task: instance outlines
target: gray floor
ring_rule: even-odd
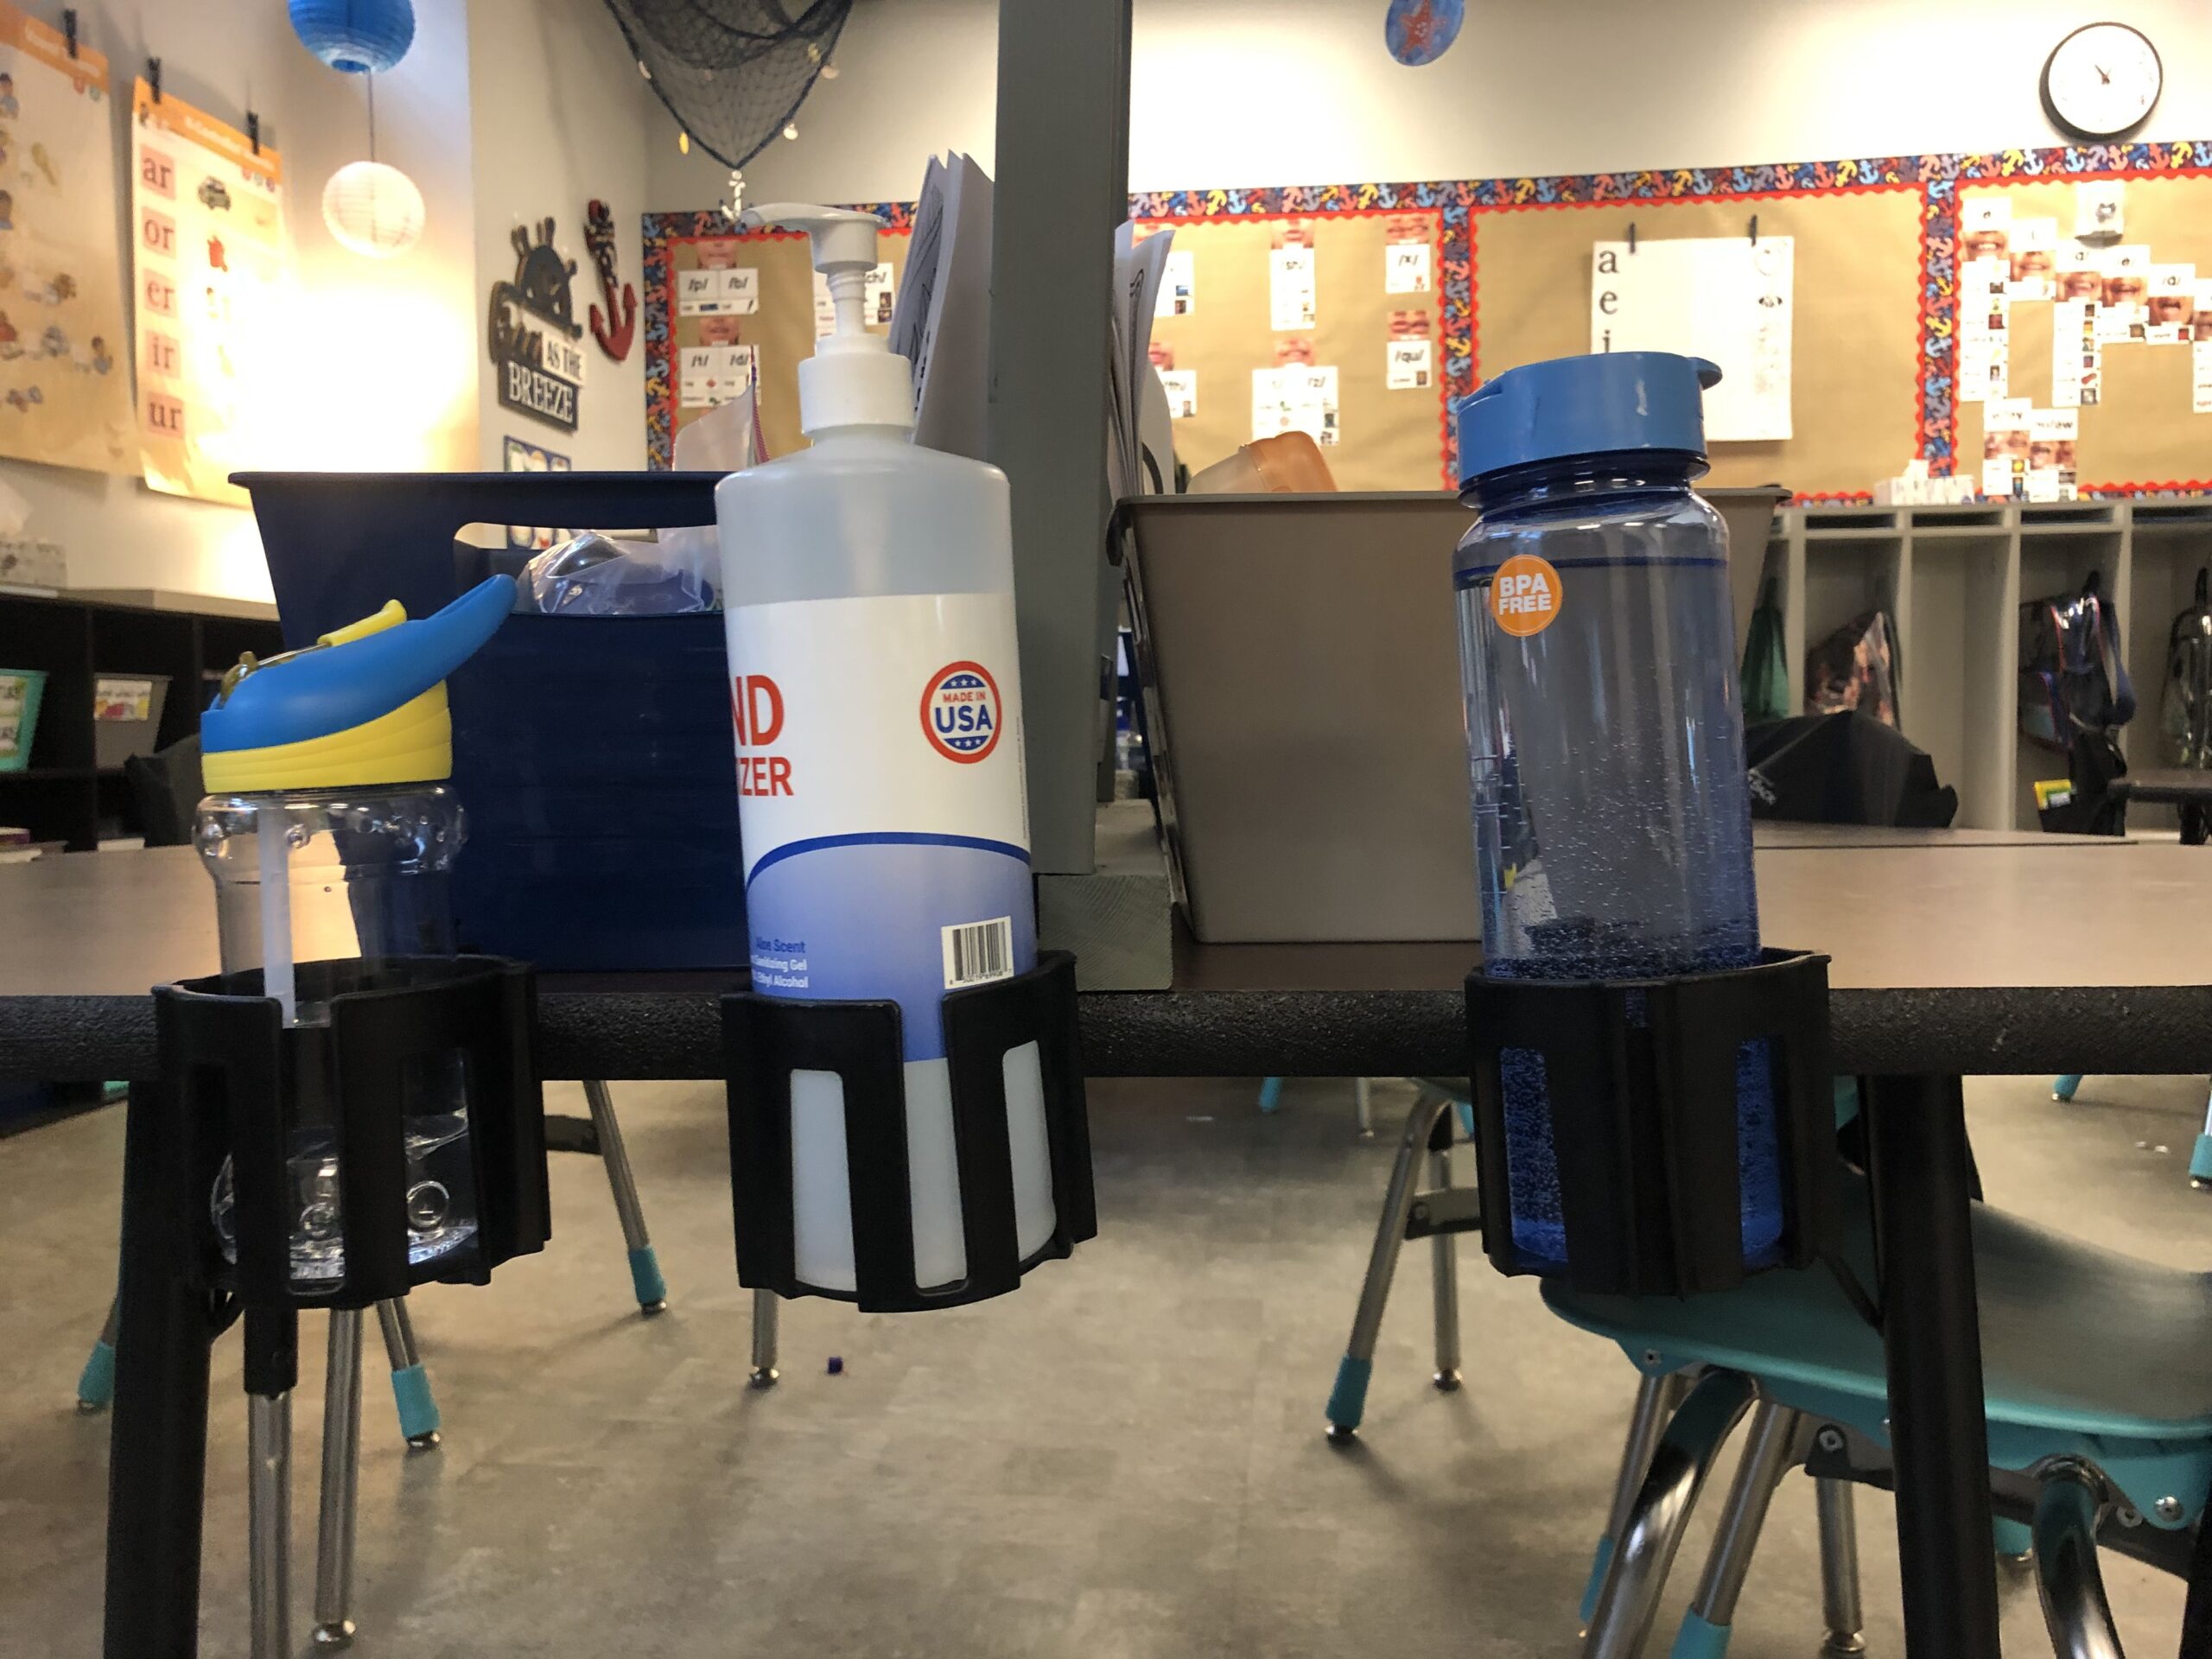
[[[1529,1285],[1492,1276],[1469,1248],[1462,1276],[1470,1387],[1453,1397],[1428,1389],[1427,1262],[1410,1252],[1379,1354],[1364,1448],[1345,1455],[1323,1445],[1319,1414],[1345,1331],[1389,1152],[1351,1139],[1349,1084],[1294,1084],[1280,1116],[1259,1116],[1246,1083],[1095,1084],[1101,1238],[997,1304],[925,1317],[868,1317],[818,1300],[785,1308],[783,1386],[747,1391],[747,1303],[731,1267],[722,1114],[709,1087],[626,1085],[616,1091],[671,1287],[672,1311],[651,1323],[634,1316],[616,1223],[595,1161],[556,1160],[556,1243],[483,1289],[429,1287],[413,1303],[448,1430],[441,1451],[407,1455],[373,1366],[365,1415],[359,1652],[438,1659],[480,1656],[847,1655],[1325,1656],[1452,1649],[1486,1656],[1571,1655],[1574,1605],[1603,1510],[1633,1377],[1618,1352],[1548,1318]],[[0,1314],[0,1655],[97,1652],[107,1426],[70,1408],[77,1370],[110,1294],[121,1122],[111,1110],[0,1141],[0,1249],[10,1288]],[[2029,1079],[1974,1086],[1974,1140],[1993,1198],[2143,1255],[2212,1267],[2212,1199],[2190,1194],[2183,1173],[2204,1091],[2190,1079],[2091,1079],[2070,1109]],[[1818,1641],[1811,1490],[1796,1477],[1782,1491],[1739,1616],[1734,1656],[1811,1656]],[[211,1449],[203,1651],[244,1652],[244,1430],[233,1340],[219,1351]],[[305,1647],[321,1333],[310,1321],[297,1415],[298,1630]],[[2153,1652],[2178,1628],[2180,1586],[2117,1560],[2107,1570],[2124,1631]],[[1859,1515],[1874,1651],[1900,1651],[1888,1505],[1866,1493]],[[2045,1652],[2031,1586],[2007,1590],[2009,1649]],[[1378,1115],[1403,1112],[1395,1085],[1376,1088]],[[1687,1598],[1701,1529],[1675,1586]]]

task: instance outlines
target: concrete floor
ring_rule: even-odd
[[[1091,1090],[1102,1236],[1000,1302],[926,1317],[866,1316],[822,1300],[785,1308],[783,1384],[747,1390],[748,1296],[734,1281],[721,1100],[704,1085],[621,1085],[615,1092],[671,1289],[671,1311],[652,1322],[634,1314],[619,1232],[596,1161],[556,1159],[556,1242],[484,1289],[429,1287],[412,1301],[447,1428],[442,1450],[409,1455],[397,1434],[372,1322],[361,1494],[358,1652],[419,1659],[721,1654],[902,1656],[1329,1656],[1451,1649],[1503,1659],[1575,1651],[1574,1605],[1605,1504],[1633,1378],[1617,1351],[1551,1320],[1529,1284],[1497,1278],[1465,1247],[1462,1295],[1470,1386],[1451,1397],[1430,1390],[1426,1252],[1409,1252],[1378,1357],[1363,1446],[1346,1454],[1323,1444],[1319,1412],[1346,1330],[1404,1093],[1378,1085],[1382,1138],[1354,1141],[1348,1084],[1294,1083],[1279,1116],[1261,1117],[1247,1082],[1097,1083]],[[11,1290],[0,1312],[0,1655],[98,1652],[107,1426],[72,1410],[73,1381],[110,1294],[122,1122],[111,1109],[0,1141],[0,1249]],[[2212,1268],[2212,1211],[2183,1174],[2204,1090],[2190,1079],[2092,1078],[2069,1109],[2032,1079],[1973,1085],[1974,1136],[1992,1198],[2143,1255]],[[1793,1476],[1777,1499],[1738,1618],[1735,1659],[1813,1655],[1820,1635],[1811,1488]],[[233,1338],[219,1349],[211,1436],[203,1652],[245,1651],[243,1417]],[[320,1321],[307,1322],[296,1421],[296,1631],[306,1649],[321,1365]],[[1900,1653],[1891,1511],[1880,1494],[1860,1494],[1860,1533],[1873,1651]],[[2112,1559],[2106,1569],[2124,1632],[2154,1652],[2178,1629],[2180,1586]],[[2031,1586],[2007,1589],[2007,1649],[2046,1652]],[[1681,1606],[1705,1549],[1699,1529],[1669,1595]]]

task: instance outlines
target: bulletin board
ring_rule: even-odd
[[[1478,310],[1478,361],[1485,378],[1522,364],[1590,351],[1592,244],[1635,239],[1643,244],[1675,238],[1751,238],[1754,215],[1758,236],[1795,239],[1790,439],[1712,445],[1710,484],[1737,486],[1779,482],[1808,497],[1846,496],[1897,474],[1917,452],[1921,197],[1917,187],[1898,183],[1815,195],[1732,197],[1615,204],[1577,203],[1478,214],[1474,234]]]
[[[1152,326],[1155,360],[1171,357],[1174,370],[1196,372],[1196,411],[1173,423],[1177,458],[1194,471],[1224,458],[1254,438],[1254,371],[1275,368],[1288,353],[1338,371],[1338,425],[1321,450],[1339,489],[1421,490],[1450,486],[1452,444],[1448,425],[1444,348],[1442,213],[1433,208],[1141,220],[1139,226],[1172,225],[1176,253],[1191,256],[1194,290],[1192,313],[1175,316],[1164,301]],[[1270,253],[1284,234],[1311,234],[1315,257],[1313,324],[1281,330],[1272,327]],[[1403,338],[1416,326],[1432,343],[1427,385],[1389,386],[1386,359],[1395,318]],[[1386,283],[1386,252],[1393,241],[1417,235],[1431,252],[1426,289],[1391,293]]]
[[[2212,489],[2212,412],[2192,412],[2194,343],[2104,345],[2100,353],[2102,383],[2095,405],[2080,408],[2076,461],[2077,486],[2083,494],[2129,494],[2156,490]],[[2124,194],[2125,223],[2119,242],[2148,246],[2156,263],[2194,264],[2201,276],[2212,278],[2212,173],[2130,178]],[[2038,409],[2051,405],[2055,304],[2016,299],[2010,304],[2011,394],[2027,397]],[[2075,177],[2063,179],[1961,186],[1961,206],[1994,195],[2008,198],[2013,219],[2056,219],[2063,245],[2074,227]],[[1983,452],[1983,404],[1961,401],[1957,405],[1955,449],[1961,471],[1973,471]]]
[[[1528,360],[1589,351],[1592,245],[1628,237],[1716,237],[1758,233],[1794,238],[1791,438],[1716,447],[1711,478],[1715,484],[1780,482],[1807,499],[1859,500],[1917,458],[1936,476],[1980,466],[1980,410],[1958,400],[1960,199],[1999,190],[2016,199],[2016,213],[2072,221],[2071,186],[2082,180],[2126,180],[2128,240],[2212,277],[2212,142],[2195,140],[1548,177],[1147,193],[1130,199],[1134,219],[1175,223],[1179,245],[1201,252],[1193,315],[1155,319],[1154,338],[1200,372],[1198,414],[1177,423],[1179,455],[1200,466],[1250,435],[1249,371],[1274,359],[1264,260],[1275,222],[1315,219],[1321,261],[1313,359],[1339,364],[1344,443],[1328,456],[1344,488],[1427,488],[1451,482],[1449,409],[1484,379]],[[2191,349],[2139,344],[2107,349],[2101,404],[2083,412],[2078,452],[2082,494],[2212,489],[2212,414],[2192,415]],[[647,291],[649,454],[666,466],[676,418],[668,384],[669,315],[664,272],[684,238],[728,232],[719,214],[646,215]],[[1433,305],[1443,384],[1437,404],[1362,384],[1370,355],[1378,381],[1390,312],[1426,298]],[[1367,219],[1414,212],[1436,216],[1436,286],[1430,296],[1388,296],[1362,242],[1380,233]],[[2018,391],[2049,392],[2050,305],[2020,305],[2012,355]],[[765,371],[770,410],[781,396],[774,358]],[[870,209],[904,227],[910,210],[896,205]],[[1331,266],[1348,259],[1349,284],[1331,285]]]
[[[806,234],[789,232],[734,232],[724,214],[646,214],[645,359],[650,456],[658,467],[671,465],[675,433],[709,411],[709,405],[685,404],[679,364],[683,350],[709,344],[747,345],[758,347],[758,407],[761,435],[770,456],[787,455],[806,443],[799,429],[797,365],[813,352],[816,335],[810,246]],[[678,274],[728,261],[730,268],[757,270],[757,310],[686,315],[677,296]],[[901,281],[911,234],[911,210],[901,205],[871,204],[865,209],[884,217],[889,227],[879,238],[879,260],[892,267],[894,288]],[[870,332],[887,333],[871,321]]]

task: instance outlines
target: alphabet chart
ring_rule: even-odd
[[[1591,351],[1666,350],[1707,359],[1720,366],[1722,380],[1704,395],[1705,435],[1714,442],[1786,440],[1791,436],[1791,313],[1794,242],[1790,237],[1649,238],[1639,243],[1599,242],[1592,249]]]
[[[124,336],[121,268],[111,231],[115,214],[114,149],[105,59],[80,44],[73,58],[62,33],[0,3],[0,455],[123,474],[139,469]]]
[[[157,490],[238,505],[248,505],[245,493],[227,482],[229,473],[254,463],[249,420],[271,418],[275,387],[260,385],[286,262],[283,232],[281,162],[276,152],[140,79],[135,85],[130,157],[139,422],[145,480]]]

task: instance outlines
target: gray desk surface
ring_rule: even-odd
[[[1772,943],[1830,954],[1836,1064],[1848,1071],[2212,1071],[2212,850],[2161,842],[2084,842],[1888,831],[1866,846],[1865,832],[1802,838],[1758,853],[1763,934]],[[1180,938],[1173,989],[1083,997],[1084,1061],[1096,1075],[1422,1075],[1463,1071],[1459,982],[1477,953],[1471,944],[1205,945]],[[94,1078],[148,1075],[154,1061],[149,985],[216,969],[212,893],[188,848],[61,856],[0,869],[0,1077]],[[541,982],[544,1070],[552,1077],[707,1077],[721,1075],[712,976],[642,976],[591,980],[551,976]]]

